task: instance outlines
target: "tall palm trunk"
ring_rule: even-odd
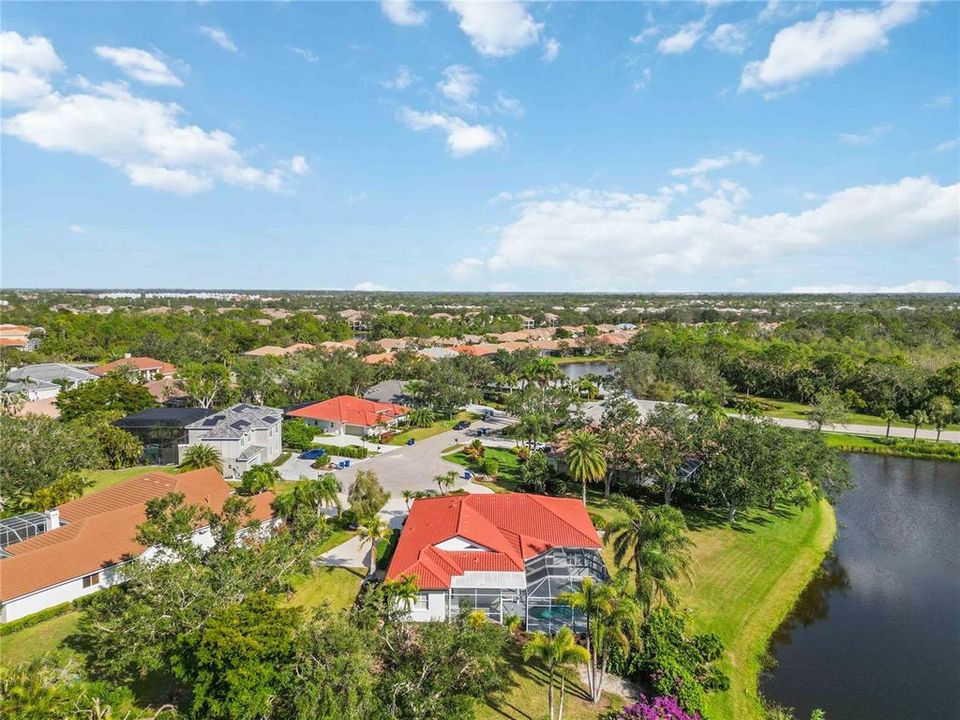
[[[552,665],[549,671],[549,683],[548,700],[549,716],[550,720],[554,720],[554,670]]]
[[[596,703],[601,699],[603,683],[607,668],[607,661],[608,655],[604,653],[600,668],[597,686],[593,698],[593,702]]]
[[[565,685],[565,681],[566,677],[565,674],[561,674],[560,688],[559,699],[559,705],[558,709],[557,720],[562,720],[563,716],[564,703]]]
[[[612,476],[613,470],[610,468],[604,476],[604,498],[610,498],[610,493],[612,481]]]
[[[587,503],[587,493],[586,478],[582,482],[582,502],[585,507]]]

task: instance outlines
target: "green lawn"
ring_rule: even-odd
[[[63,640],[75,631],[81,614],[74,609],[64,614],[23,629],[0,638],[0,662],[5,665],[15,665],[22,662],[28,662],[48,652],[58,650],[71,651],[63,647]]]
[[[476,720],[541,720],[547,717],[548,708],[546,671],[538,664],[529,665],[523,662],[518,648],[513,648],[508,657],[510,662],[509,687],[504,693],[488,700],[487,704],[478,704],[476,708]],[[567,690],[564,703],[564,718],[568,720],[596,720],[598,714],[610,708],[612,703],[619,708],[623,704],[620,698],[606,694],[596,706],[590,701],[587,692],[575,674],[570,672],[567,677]]]
[[[479,419],[481,417],[474,413],[462,411],[450,419],[439,420],[427,427],[410,429],[398,434],[390,440],[390,445],[405,445],[408,439],[412,438],[416,441],[418,441],[434,436],[452,429],[455,424],[461,420],[472,421]]]
[[[489,447],[485,449],[484,458],[493,458],[499,463],[499,471],[497,482],[486,484],[496,492],[513,492],[519,479],[519,457],[511,451],[505,449]],[[482,474],[480,467],[464,454],[462,450],[443,456],[445,460],[461,465],[476,474]]]
[[[93,485],[85,491],[87,494],[101,490],[111,486],[119,482],[151,472],[158,471],[172,473],[178,472],[176,466],[135,466],[137,467],[124,468],[116,470],[101,470],[89,471],[87,474],[88,478],[93,481]]]
[[[326,600],[334,610],[349,608],[353,604],[367,570],[361,569],[334,567],[321,567],[315,569],[310,575],[294,581],[294,593],[289,601],[290,605],[310,609],[318,606]]]
[[[836,529],[835,513],[826,500],[801,510],[784,508],[775,512],[752,512],[734,526],[718,525],[696,530],[691,534],[694,540],[692,582],[680,588],[682,606],[690,609],[693,626],[697,631],[717,633],[726,646],[725,667],[731,678],[730,691],[709,696],[706,715],[713,720],[758,720],[764,716],[757,695],[757,680],[760,669],[760,657],[765,653],[770,636],[793,607],[797,597],[812,576],[832,542]]]
[[[765,409],[764,415],[769,417],[807,420],[812,406],[806,404],[783,400],[773,399],[756,396],[748,396],[765,406],[771,406],[772,409]],[[867,414],[850,412],[845,423],[886,427],[886,421],[880,417]],[[902,420],[892,422],[892,427],[913,428],[912,424]],[[935,429],[932,424],[924,424],[920,428],[929,429]],[[960,429],[960,425],[949,424],[948,429]]]

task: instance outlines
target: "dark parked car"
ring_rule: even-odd
[[[466,429],[470,427],[471,423],[465,420],[461,420],[454,425],[453,429],[458,431]]]
[[[305,451],[299,455],[299,459],[310,460],[315,460],[321,457],[326,454],[325,449],[317,448]]]

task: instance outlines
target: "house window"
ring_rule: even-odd
[[[82,584],[83,588],[88,588],[94,585],[99,584],[100,580],[100,573],[96,572],[86,576],[82,580]]]
[[[411,609],[414,610],[428,610],[428,595],[425,593],[418,593],[414,602]]]

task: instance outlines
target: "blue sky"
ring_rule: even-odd
[[[960,6],[953,3],[465,3],[4,3],[3,29],[2,282],[7,287],[343,288],[620,291],[955,290],[960,286],[960,114]]]

